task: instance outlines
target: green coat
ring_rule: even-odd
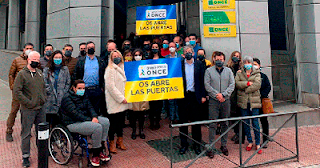
[[[260,92],[259,90],[261,86],[261,79],[260,70],[253,70],[250,77],[248,78],[245,71],[242,68],[241,72],[237,72],[235,79],[236,87],[238,89],[237,94],[237,103],[239,107],[243,109],[247,109],[247,103],[250,103],[250,107],[253,108],[261,108],[261,103]],[[253,84],[249,86],[247,85],[248,81],[253,82]]]

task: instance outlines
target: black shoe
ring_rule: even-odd
[[[145,139],[145,135],[142,128],[141,130],[140,128],[139,133],[139,135],[141,139]]]
[[[207,156],[211,159],[215,158],[214,157],[214,153],[212,151],[208,151],[207,154]]]
[[[234,140],[239,139],[237,135],[235,134],[231,139],[231,141],[236,141]]]
[[[184,146],[180,148],[179,153],[180,155],[185,154],[188,149],[188,147],[186,146]]]
[[[30,165],[29,158],[23,158],[23,164],[22,162],[23,167],[30,167]]]
[[[269,143],[265,144],[266,145],[262,147],[264,148],[268,148],[268,144]]]
[[[155,131],[156,130],[160,129],[160,124],[161,123],[157,122],[154,127]]]
[[[221,146],[221,148],[220,149],[222,153],[226,156],[228,156],[228,150],[225,146]]]
[[[131,137],[134,141],[136,138],[136,132],[135,131],[133,132],[132,133]]]
[[[194,145],[193,148],[194,151],[198,156],[201,152],[200,145]]]
[[[8,142],[12,142],[13,140],[12,134],[8,133],[6,133],[6,141]]]

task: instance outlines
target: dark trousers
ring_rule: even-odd
[[[129,119],[131,128],[135,130],[136,128],[136,121],[138,120],[139,125],[139,129],[143,129],[145,120],[145,111],[131,111],[130,109],[129,115]]]
[[[244,142],[245,138],[245,134],[244,127],[242,122],[239,123],[233,128],[236,135],[239,137],[239,124],[242,124],[242,139],[243,141],[241,142]],[[235,106],[237,107],[234,107],[235,111],[230,113],[231,117],[239,117],[243,116],[241,114],[241,108],[236,105]],[[231,106],[233,105],[232,103]]]
[[[21,109],[21,129],[22,127],[21,134],[21,146],[22,156],[23,158],[27,158],[30,157],[30,147],[31,129],[34,123],[35,125],[36,134],[38,133],[38,124],[46,121],[45,117],[45,113],[41,110],[43,109],[35,110],[25,109]],[[38,136],[36,135],[36,141],[38,140]]]
[[[189,92],[185,94],[185,98],[180,100],[181,101],[179,104],[179,116],[180,118],[179,123],[184,123],[197,121],[201,120],[201,114],[199,114],[200,105],[196,99],[196,96],[194,92]],[[202,136],[201,131],[201,125],[193,125],[192,128],[192,138],[200,143],[201,143]],[[180,133],[181,145],[183,147],[189,146],[188,145],[187,138],[185,135],[181,134]],[[180,127],[179,129],[181,133],[188,135],[188,127]],[[198,143],[193,143],[196,144]]]
[[[162,100],[159,100],[155,101],[151,101],[149,102],[150,108],[149,112],[150,124],[152,127],[155,124],[159,124],[161,116],[161,113],[163,105],[163,101]]]
[[[109,134],[109,138],[110,140],[114,140],[114,135],[117,134],[117,137],[123,137],[123,129],[125,118],[125,112],[118,112],[120,113],[110,114],[109,113],[108,118],[110,123]]]
[[[260,120],[262,128],[262,132],[267,135],[269,135],[269,123],[267,117],[263,117],[261,118],[260,119]],[[265,142],[268,138],[267,136],[263,135],[263,142]],[[264,114],[263,113],[262,109],[259,109],[260,114]]]
[[[105,101],[104,95],[100,87],[98,86],[94,87],[86,87],[85,92],[85,93],[88,97],[95,111],[98,115],[101,115],[101,111],[100,110],[102,102],[106,102]]]

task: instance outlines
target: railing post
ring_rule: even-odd
[[[49,157],[48,147],[49,129],[49,125],[46,121],[45,123],[42,123],[38,124],[38,168],[48,168],[48,155]]]
[[[295,115],[295,127],[296,131],[295,129],[296,133],[296,149],[297,155],[296,153],[297,157],[297,161],[299,162],[299,146],[298,131],[298,120],[297,113],[293,115]]]
[[[243,123],[242,125],[242,120],[240,120],[239,125],[239,148],[240,162],[240,167],[242,167],[242,136],[245,136],[243,135],[242,134],[242,130],[243,128],[242,127]]]
[[[171,162],[171,168],[173,167],[173,135],[172,131],[173,133],[172,129],[173,129],[171,125],[170,129],[171,133],[170,138],[170,146],[171,160],[170,158]]]

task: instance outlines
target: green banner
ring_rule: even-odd
[[[228,14],[224,11],[215,11],[213,12],[203,12],[203,24],[229,24],[231,23],[230,19],[233,20],[233,19],[228,17]]]

